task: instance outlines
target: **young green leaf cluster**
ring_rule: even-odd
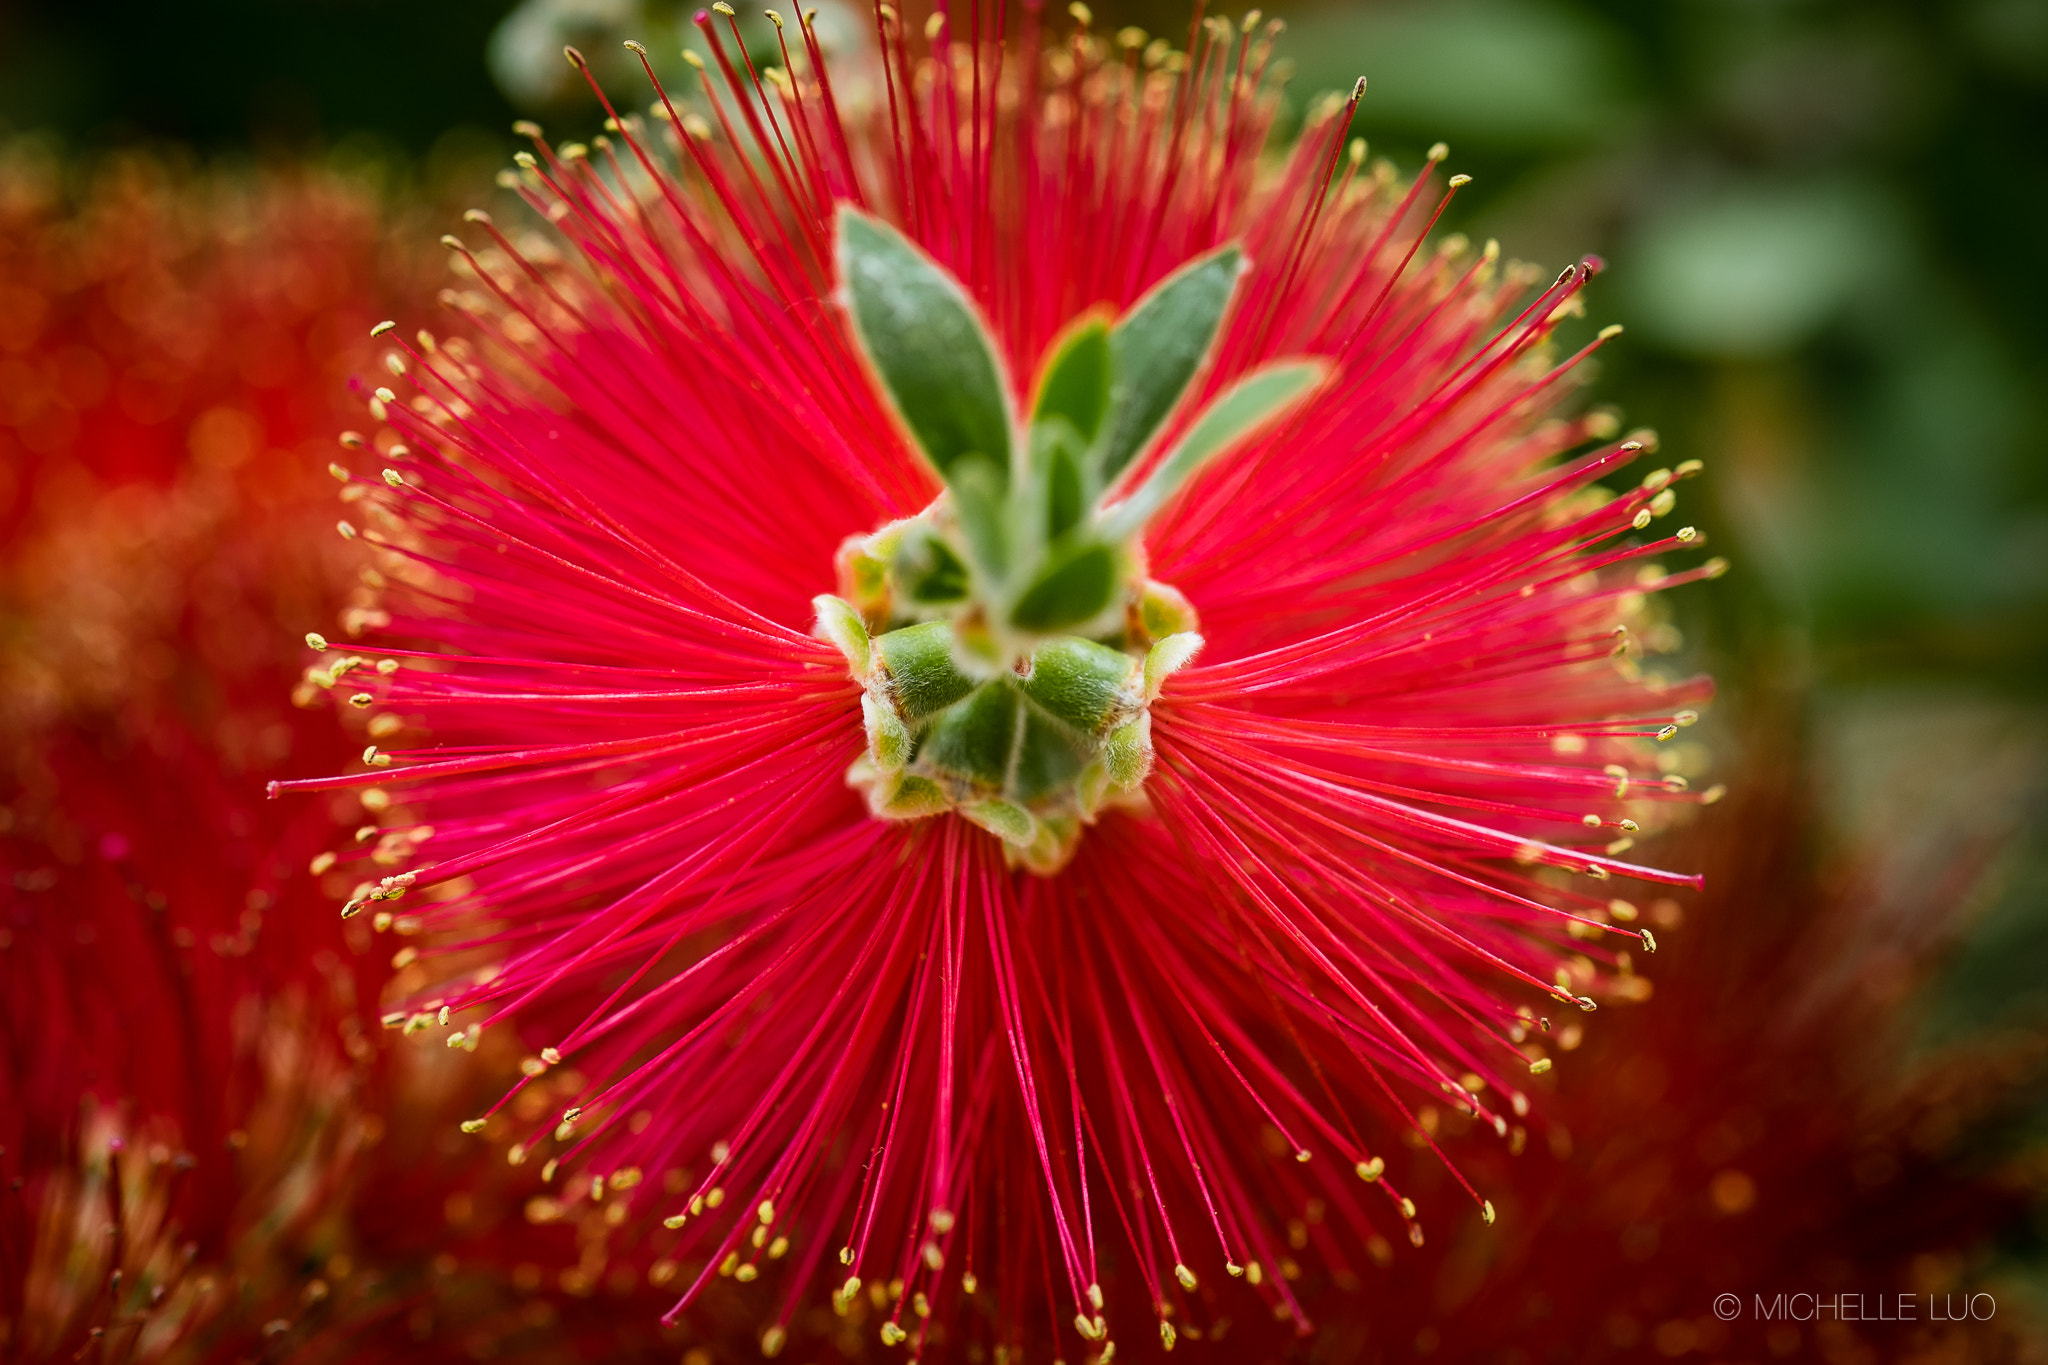
[[[1246,263],[1234,245],[1196,259],[1165,279],[1119,319],[1099,311],[1082,316],[1052,347],[1020,423],[996,343],[961,284],[893,228],[860,212],[841,210],[838,247],[845,303],[861,352],[908,439],[945,486],[926,512],[851,541],[840,552],[841,598],[818,598],[821,631],[840,645],[862,684],[870,750],[854,774],[878,816],[908,820],[955,809],[1002,836],[1023,864],[1046,872],[1065,862],[1080,828],[1107,801],[1137,793],[1151,762],[1148,707],[1160,680],[1199,647],[1193,610],[1176,591],[1145,578],[1141,538],[1146,524],[1204,464],[1286,411],[1322,379],[1326,367],[1313,360],[1272,365],[1242,378],[1186,425],[1186,435],[1133,479],[1210,356]]]
[[[910,441],[946,486],[934,508],[850,547],[850,589],[871,624],[948,619],[965,669],[988,674],[1012,667],[1047,637],[1114,638],[1126,633],[1125,611],[1139,568],[1137,542],[1146,522],[1209,460],[1276,416],[1320,380],[1325,369],[1315,361],[1275,365],[1247,377],[1217,399],[1136,487],[1119,486],[1178,407],[1208,357],[1245,265],[1239,248],[1228,246],[1183,266],[1116,320],[1099,311],[1083,316],[1055,343],[1038,379],[1028,419],[1019,427],[997,346],[960,283],[894,229],[857,211],[841,210],[838,252],[846,304],[860,348]]]

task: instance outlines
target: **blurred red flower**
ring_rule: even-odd
[[[375,1056],[362,1030],[386,972],[346,946],[307,869],[338,817],[325,806],[284,813],[260,800],[262,777],[284,762],[339,757],[334,728],[291,706],[291,625],[335,611],[344,567],[308,535],[334,490],[324,471],[341,377],[365,359],[360,337],[380,296],[417,285],[416,255],[388,250],[379,204],[364,188],[312,169],[219,175],[154,155],[118,155],[78,169],[27,138],[0,149],[0,629],[0,1149],[0,1348],[11,1359],[69,1358],[96,1331],[109,1358],[188,1357],[261,1337],[253,1312],[286,1313],[319,1274],[300,1263],[377,1119],[358,1104]]]

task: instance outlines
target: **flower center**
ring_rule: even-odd
[[[848,773],[878,819],[909,820],[955,811],[1003,839],[1013,865],[1050,874],[1071,858],[1082,828],[1110,803],[1139,804],[1152,757],[1149,708],[1164,680],[1200,648],[1194,611],[1180,593],[1147,577],[1142,541],[1146,523],[1200,467],[1295,404],[1326,372],[1319,362],[1274,365],[1243,376],[1198,412],[1177,422],[1184,397],[1209,357],[1244,266],[1236,248],[1223,248],[1174,272],[1118,319],[1104,310],[1083,315],[1054,345],[1038,376],[1028,418],[1018,419],[996,345],[961,285],[893,228],[848,209],[841,210],[838,259],[854,337],[910,443],[945,486],[924,512],[845,542],[838,557],[840,595],[815,598],[819,632],[839,647],[861,687],[868,750]],[[1163,453],[1149,450],[1155,436],[1173,426],[1184,434]]]
[[[952,810],[1003,839],[1012,863],[1042,874],[1057,871],[1070,858],[1083,828],[1111,805],[1139,806],[1152,759],[1149,707],[1163,681],[1200,648],[1192,610],[1178,592],[1130,570],[1089,634],[1055,634],[998,645],[993,604],[967,598],[959,611],[936,620],[909,590],[928,569],[932,552],[954,553],[950,500],[943,494],[925,513],[847,542],[839,555],[841,598],[818,598],[821,628],[840,646],[860,683],[868,747],[847,774],[877,818],[910,821]]]

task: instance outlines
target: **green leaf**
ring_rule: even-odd
[[[1030,674],[1018,683],[1027,698],[1043,711],[1067,725],[1078,734],[1091,738],[1098,736],[1127,705],[1127,693],[1136,670],[1132,658],[1121,651],[1089,640],[1067,637],[1045,643],[1032,653]]]
[[[1153,755],[1150,739],[1151,715],[1146,712],[1123,724],[1110,734],[1104,744],[1101,762],[1110,783],[1120,790],[1133,790],[1142,784],[1151,767]]]
[[[852,605],[835,596],[821,595],[812,599],[816,620],[815,633],[833,644],[846,659],[852,676],[864,682],[871,666],[871,640],[859,613]]]
[[[1078,437],[1084,449],[1095,442],[1109,407],[1111,384],[1110,328],[1106,319],[1098,314],[1084,317],[1058,341],[1042,372],[1032,417],[1034,425],[1056,418],[1064,419]]]
[[[1102,613],[1111,603],[1118,585],[1118,557],[1112,546],[1089,541],[1057,556],[1037,577],[1012,609],[1011,621],[1019,629],[1047,633],[1079,625]]]
[[[895,630],[873,638],[874,651],[889,677],[891,697],[904,720],[913,726],[953,705],[975,689],[976,683],[959,672],[952,654],[952,627],[945,621],[936,621]]]
[[[1189,263],[1157,285],[1122,318],[1110,334],[1112,384],[1108,420],[1097,454],[1094,484],[1097,491],[1107,488],[1153,438],[1183,396],[1210,351],[1242,271],[1242,252],[1233,244]]]
[[[977,689],[964,703],[950,708],[934,719],[922,738],[919,760],[941,773],[967,779],[991,791],[1002,791],[1007,783],[1012,756],[1017,746],[1017,731],[1024,719],[1020,696],[1015,689],[1000,679]]]
[[[1194,659],[1205,643],[1202,636],[1193,632],[1182,632],[1161,639],[1151,647],[1144,660],[1142,675],[1145,705],[1149,705],[1159,697],[1166,679],[1179,671]]]
[[[1031,479],[1028,499],[1019,496],[1016,512],[1021,533],[1035,535],[1039,546],[1056,542],[1080,525],[1093,503],[1081,473],[1086,448],[1065,418],[1055,416],[1034,425],[1029,434]]]
[[[1136,532],[1211,459],[1281,416],[1325,378],[1330,368],[1326,361],[1308,360],[1270,365],[1240,379],[1205,410],[1184,439],[1128,498],[1108,511],[1101,523],[1101,533],[1112,542],[1125,540]]]
[[[1039,822],[1026,809],[1006,801],[991,799],[960,807],[960,814],[971,822],[1014,846],[1023,847],[1033,844],[1040,832]]]
[[[1045,538],[1048,543],[1056,541],[1079,524],[1086,509],[1082,478],[1074,444],[1066,436],[1063,422],[1056,429],[1057,434],[1042,454],[1045,506]]]
[[[945,541],[928,530],[918,527],[905,534],[897,545],[892,564],[893,575],[908,600],[922,606],[939,606],[965,601],[971,589],[971,580],[967,567]]]
[[[885,701],[878,701],[871,692],[863,691],[861,703],[870,762],[882,773],[900,772],[907,763],[912,751],[912,739],[907,726],[894,707]]]
[[[1089,760],[1089,754],[1075,739],[1052,722],[1027,710],[1024,715],[1023,731],[1011,766],[1009,792],[1023,802],[1035,802],[1056,795],[1071,786]]]
[[[936,471],[950,481],[954,463],[973,452],[990,458],[1006,482],[1011,456],[1011,426],[1002,371],[994,343],[961,285],[895,228],[850,208],[841,208],[838,223],[838,265],[857,339],[912,438]]]
[[[953,505],[970,558],[988,580],[999,582],[1008,574],[1011,552],[1006,483],[1003,473],[985,456],[975,452],[957,459],[948,475]]]
[[[915,775],[901,774],[878,786],[870,800],[870,808],[878,815],[891,819],[914,820],[943,814],[952,808],[952,799],[935,781]]]

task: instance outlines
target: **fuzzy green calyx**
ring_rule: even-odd
[[[1186,662],[1199,644],[1194,610],[1180,594],[1146,576],[1144,526],[1203,466],[1289,411],[1327,372],[1318,360],[1273,364],[1244,376],[1188,421],[1176,445],[1149,456],[1208,360],[1245,268],[1240,250],[1227,245],[1176,270],[1119,318],[1099,309],[1076,319],[1047,352],[1025,412],[1016,412],[1000,350],[963,286],[895,228],[843,207],[837,236],[842,298],[856,343],[902,432],[944,486],[923,513],[847,541],[838,559],[840,597],[818,599],[819,633],[835,642],[862,684],[869,752],[850,775],[879,818],[914,819],[952,809],[1003,838],[1017,861],[1044,872],[1066,861],[1081,828],[1108,802],[1136,799],[1151,762],[1148,707],[1164,674]]]
[[[1071,855],[1082,830],[1107,806],[1136,802],[1152,762],[1149,705],[1164,677],[1193,657],[1201,638],[1187,633],[1169,636],[1138,658],[1110,645],[1073,637],[1043,642],[1019,667],[981,679],[957,666],[949,623],[937,621],[906,626],[871,638],[842,628],[858,617],[843,599],[822,596],[816,601],[821,633],[838,645],[863,688],[862,707],[868,746],[848,775],[878,818],[909,821],[952,810],[1003,839],[1012,861],[1042,874],[1058,870]]]

